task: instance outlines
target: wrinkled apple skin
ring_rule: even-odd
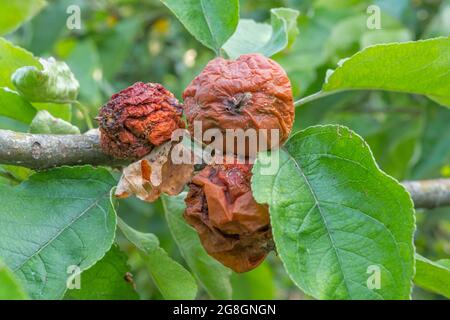
[[[138,82],[133,85],[113,95],[109,101],[100,109],[98,118],[101,135],[101,145],[104,152],[116,158],[123,159],[136,160],[141,158],[150,153],[154,146],[158,146],[170,139],[173,131],[179,128],[184,128],[184,124],[181,118],[182,112],[182,106],[170,91],[166,90],[162,85],[155,83],[146,83]]]

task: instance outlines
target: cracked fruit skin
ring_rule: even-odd
[[[116,158],[121,159],[136,160],[141,158],[150,153],[155,146],[158,146],[171,139],[172,132],[177,129],[185,127],[184,123],[181,118],[182,112],[182,106],[170,91],[169,91],[160,84],[154,83],[147,83],[137,82],[131,86],[113,95],[109,101],[100,109],[98,118],[101,135],[100,139],[102,150],[106,153]]]
[[[257,203],[253,197],[250,184],[252,165],[244,164],[223,164],[208,166],[194,176],[189,186],[189,191],[185,200],[186,206],[184,217],[189,224],[195,228],[199,235],[202,244],[208,253],[223,264],[237,272],[245,272],[251,270],[259,265],[273,247],[268,207]]]
[[[223,133],[228,129],[255,129],[259,138],[260,133],[258,129],[279,129],[279,141],[273,141],[274,147],[281,145],[289,136],[294,120],[294,104],[290,81],[282,67],[274,61],[259,54],[248,54],[240,56],[237,60],[228,60],[221,58],[216,58],[208,63],[204,70],[195,78],[185,90],[183,94],[185,114],[189,125],[189,130],[194,136],[194,121],[201,121],[203,133],[209,129],[218,129]],[[234,143],[234,150],[228,150],[223,142],[218,141],[216,146],[230,153],[249,156],[249,146],[247,142],[244,151],[239,151]],[[263,151],[271,148],[270,132],[266,138],[267,148],[259,146],[258,151]]]

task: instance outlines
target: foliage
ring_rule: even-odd
[[[12,272],[4,263],[0,261],[0,282],[2,285],[0,288],[0,300],[21,300],[27,298],[26,294],[20,283]]]
[[[47,4],[44,0],[11,0],[13,1],[8,1],[2,4],[2,10],[0,16],[0,36],[10,32],[14,30],[18,27],[25,21],[32,17]]]
[[[167,222],[171,231],[171,233],[188,265],[199,282],[210,296],[215,299],[230,299],[232,291],[230,281],[231,272],[208,255],[200,244],[197,234],[192,227],[186,224],[182,217],[183,212],[185,207],[184,203],[185,193],[181,194],[172,198],[165,196],[162,197],[162,202]]]
[[[417,255],[416,258],[416,274],[414,280],[417,285],[421,287],[437,293],[440,293],[446,297],[450,298],[450,259],[443,259],[436,262],[431,261],[421,256]]]
[[[377,89],[422,94],[444,104],[450,99],[448,87],[450,76],[448,72],[449,59],[446,53],[450,51],[450,37],[445,37],[414,42],[379,45],[367,48],[347,60],[341,61],[339,67],[329,75],[324,86],[324,92],[354,89]],[[380,68],[380,61],[383,61],[383,68]]]
[[[218,2],[202,0],[190,0],[181,2],[174,0],[163,0],[162,2],[173,11],[178,18],[190,32],[197,39],[206,46],[218,52],[222,46],[233,33],[237,26],[238,20],[238,12],[239,4],[238,0],[233,0],[225,2]]]
[[[269,203],[273,233],[279,255],[292,279],[305,293],[321,299],[407,299],[410,294],[411,278],[413,274],[413,252],[414,210],[409,196],[397,182],[378,169],[368,147],[361,138],[347,128],[338,126],[309,127],[293,135],[280,152],[277,172],[272,175],[264,174],[264,166],[272,164],[270,155],[260,154],[253,171],[252,187],[257,202]],[[374,265],[380,268],[382,287],[375,291],[367,286],[367,272]]]
[[[45,110],[40,110],[33,119],[30,125],[30,130],[29,128],[30,133],[60,134],[79,134],[80,132],[79,128],[75,126],[68,122],[58,118],[53,117],[49,112]]]
[[[271,9],[271,28],[268,24],[262,23],[258,23],[253,20],[245,19],[241,19],[235,33],[224,45],[224,49],[230,58],[235,59],[241,55],[256,52],[261,53],[269,57],[279,52],[292,44],[298,34],[297,21],[298,11],[286,8]]]
[[[190,273],[178,263],[169,257],[165,251],[159,246],[158,239],[155,235],[142,233],[131,228],[119,219],[119,226],[125,237],[139,249],[142,253],[142,258],[154,280],[156,285],[166,299],[191,299],[195,298],[197,287],[194,279]]]
[[[11,78],[14,85],[20,94],[30,101],[37,102],[48,102],[63,103],[76,100],[79,88],[79,84],[65,62],[58,62],[51,58],[47,60],[41,59],[42,70],[32,66],[27,66],[17,69],[14,73]]]
[[[22,283],[32,299],[54,299],[61,298],[66,290],[67,271],[69,266],[76,266],[82,270],[87,269],[100,259],[110,247],[114,239],[116,223],[116,217],[109,200],[109,192],[115,181],[107,170],[88,167],[75,167],[73,168],[61,168],[35,174],[18,186],[12,187],[4,185],[0,187],[0,199],[2,204],[2,217],[0,221],[0,227],[3,231],[0,240],[0,255]]]
[[[117,246],[113,245],[103,258],[99,261],[91,268],[80,275],[80,288],[74,288],[68,291],[65,296],[66,299],[91,300],[134,300],[138,299],[138,295],[134,290],[134,285],[132,277],[126,262],[127,258],[125,254],[120,251]]]

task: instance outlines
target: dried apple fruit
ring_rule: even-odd
[[[133,85],[113,95],[111,98],[100,110],[98,119],[101,136],[100,142],[104,152],[116,158],[122,159],[135,160],[139,159],[150,153],[155,146],[158,146],[170,139],[173,131],[179,128],[184,128],[185,126],[181,118],[182,112],[182,106],[170,91],[169,91],[160,84],[154,83],[146,83],[138,82]]]
[[[217,164],[207,166],[193,177],[188,194],[185,200],[187,206],[184,215],[188,223],[195,228],[199,235],[202,244],[208,253],[223,264],[237,272],[246,272],[258,266],[273,247],[268,207],[257,203],[253,197],[250,185],[252,164],[239,164],[235,163],[231,164]]]
[[[248,54],[240,56],[237,60],[228,60],[221,58],[216,58],[208,63],[204,69],[190,84],[185,90],[183,94],[185,114],[188,122],[190,134],[194,135],[195,120],[202,125],[202,133],[209,129],[217,129],[225,135],[226,129],[252,129],[256,130],[257,139],[264,135],[262,140],[266,145],[259,144],[258,151],[263,151],[281,145],[289,136],[294,120],[294,107],[292,91],[290,81],[282,67],[274,61],[259,54]],[[226,141],[215,141],[216,147],[228,153],[249,156],[249,144],[248,139],[241,150],[234,142],[227,147]],[[278,130],[278,137],[270,135],[273,129]],[[267,133],[260,129],[267,129]]]

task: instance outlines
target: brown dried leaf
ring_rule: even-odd
[[[173,164],[171,157],[171,152],[173,148],[183,148],[180,143],[175,144],[169,141],[155,148],[150,154],[124,168],[122,175],[117,187],[115,195],[120,198],[125,198],[131,195],[136,195],[140,199],[148,202],[152,202],[158,199],[161,193],[172,195],[179,194],[183,189],[186,183],[190,181],[194,168],[193,164]]]

